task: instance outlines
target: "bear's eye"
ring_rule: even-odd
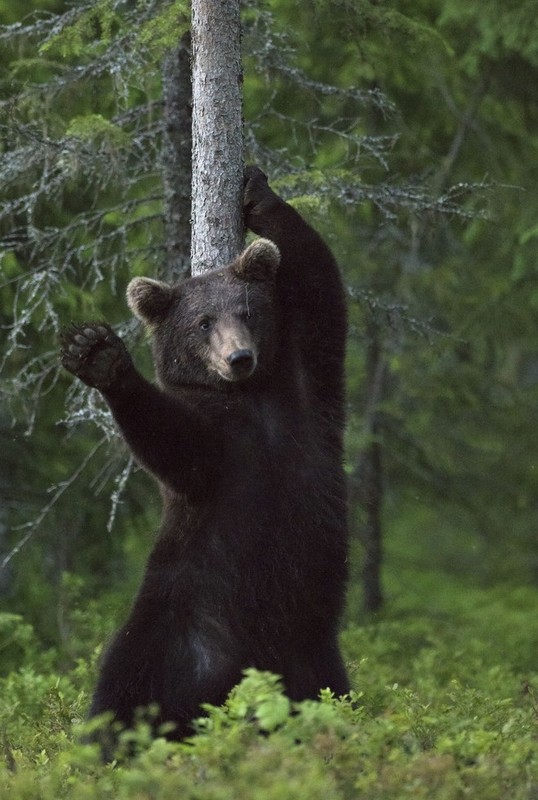
[[[201,319],[199,323],[199,329],[202,331],[207,332],[211,327],[211,321],[208,317]]]

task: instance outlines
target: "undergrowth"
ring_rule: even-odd
[[[0,614],[0,797],[15,800],[47,800],[104,798],[146,800],[291,800],[431,798],[438,800],[498,800],[536,800],[538,796],[538,596],[531,588],[476,589],[454,584],[440,574],[431,582],[428,613],[419,598],[392,599],[389,616],[360,626],[348,625],[341,636],[354,688],[351,696],[340,700],[322,692],[321,702],[289,703],[276,676],[250,670],[222,708],[209,708],[196,736],[184,744],[168,743],[163,737],[152,740],[145,724],[124,735],[125,743],[136,754],[103,767],[95,747],[79,743],[99,652],[103,620],[96,622],[93,641],[91,619],[98,618],[98,606],[78,613],[72,624],[76,653],[65,668],[65,655],[51,649],[43,652],[30,626],[17,616]]]

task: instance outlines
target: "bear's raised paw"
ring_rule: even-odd
[[[61,361],[63,366],[89,386],[105,391],[112,388],[121,381],[129,370],[133,368],[132,362],[123,342],[106,323],[89,323],[73,324],[60,335],[61,347]]]
[[[243,205],[245,220],[246,224],[253,232],[263,234],[260,226],[260,219],[269,212],[271,208],[281,202],[278,197],[269,186],[267,177],[263,171],[255,166],[247,166],[244,172],[244,192]]]

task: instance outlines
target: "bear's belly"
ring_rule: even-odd
[[[296,448],[295,458],[273,451],[253,449],[230,468],[216,492],[208,491],[205,501],[195,506],[178,496],[169,509],[147,570],[153,575],[152,590],[165,595],[183,618],[203,608],[208,615],[233,621],[234,627],[267,628],[277,637],[290,631],[295,622],[304,629],[303,612],[318,622],[340,611],[346,571],[346,505],[342,469],[312,460],[307,464],[300,456],[300,448]]]

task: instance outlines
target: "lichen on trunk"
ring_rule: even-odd
[[[232,261],[241,249],[243,241],[243,226],[241,210],[243,179],[242,93],[242,81],[240,47],[240,21],[239,0],[192,0],[192,40],[193,138],[191,258],[193,276]]]

